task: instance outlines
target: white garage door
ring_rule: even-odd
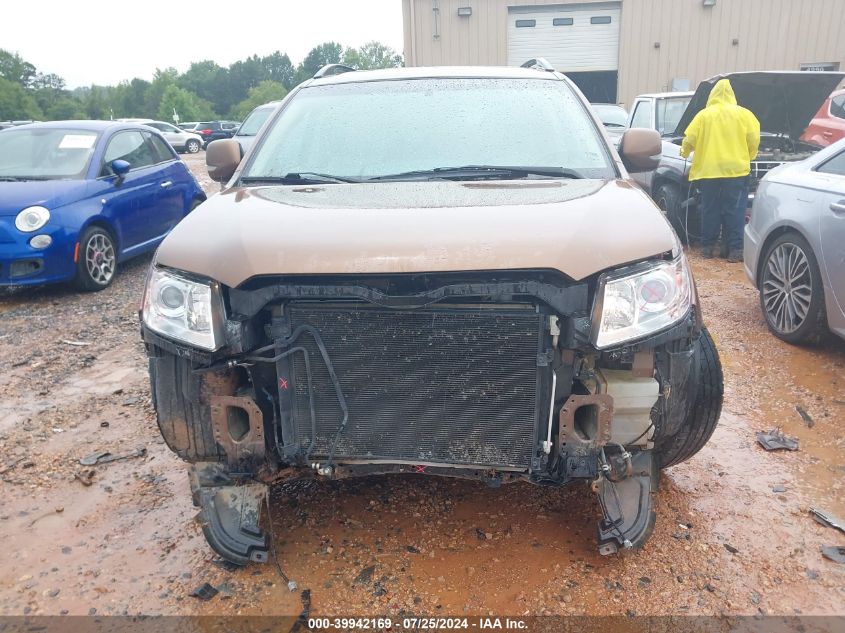
[[[621,9],[619,3],[597,3],[576,5],[553,5],[526,7],[510,7],[508,15],[508,65],[518,66],[532,58],[544,57],[558,70],[564,72],[617,71]]]

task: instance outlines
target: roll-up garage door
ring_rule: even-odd
[[[597,3],[593,4],[529,6],[511,7],[508,13],[508,65],[518,66],[530,59],[540,57],[547,59],[557,70],[567,73],[606,71],[616,71],[618,67],[618,57],[621,9],[619,3]]]

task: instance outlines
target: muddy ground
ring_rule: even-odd
[[[738,265],[692,258],[707,321],[720,349],[725,369],[726,397],[722,420],[710,444],[690,462],[668,470],[662,478],[656,533],[642,551],[600,558],[594,546],[598,504],[585,486],[554,490],[519,483],[492,490],[478,483],[409,476],[310,485],[272,492],[275,549],[284,572],[312,594],[313,614],[728,614],[845,614],[845,568],[820,557],[822,545],[845,545],[845,535],[813,522],[807,510],[814,505],[845,517],[845,342],[833,339],[814,349],[793,348],[774,339],[765,328],[754,292]],[[63,287],[28,290],[0,298],[0,528],[0,614],[295,614],[301,611],[300,592],[289,592],[273,564],[227,571],[216,563],[193,518],[185,469],[160,440],[151,406],[137,312],[149,256],[127,264],[109,290],[83,295]],[[755,432],[774,427],[801,439],[800,452],[765,453],[755,442]],[[145,455],[86,469],[77,460],[93,452],[127,453],[145,448]],[[208,603],[189,596],[191,590],[207,581],[224,590]],[[200,155],[185,159],[211,192]],[[813,422],[811,427],[797,411],[800,406]]]

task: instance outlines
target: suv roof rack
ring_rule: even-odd
[[[555,72],[555,68],[544,58],[535,58],[529,60],[521,65],[522,68],[526,68],[544,71],[547,72]]]
[[[349,72],[354,72],[357,70],[347,65],[339,64],[330,64],[325,66],[324,66],[317,71],[313,77],[315,79],[342,74]]]

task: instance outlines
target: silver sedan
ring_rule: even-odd
[[[776,336],[790,343],[806,343],[818,341],[827,328],[845,339],[845,139],[802,161],[783,165],[769,172],[760,183],[753,206],[751,219],[745,230],[744,245],[744,264],[747,275],[759,290],[761,306],[768,327]]]

